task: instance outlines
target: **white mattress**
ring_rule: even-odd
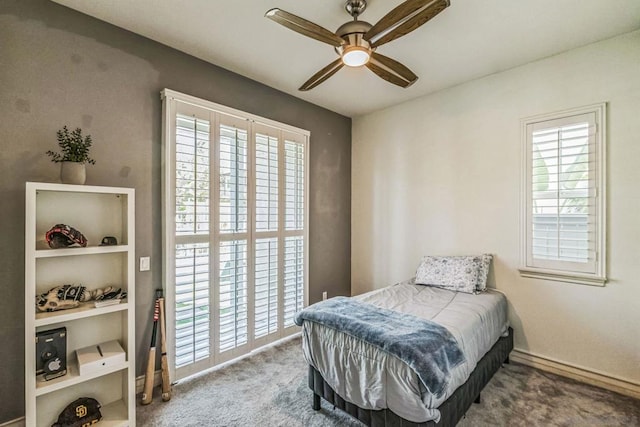
[[[306,360],[320,372],[325,380],[342,398],[363,408],[376,410],[388,408],[401,417],[414,422],[438,421],[440,417],[437,407],[467,380],[477,363],[500,337],[508,333],[507,308],[506,298],[501,293],[492,290],[476,295],[450,291],[438,288],[413,284],[413,279],[389,287],[367,293],[353,298],[381,307],[407,313],[436,322],[449,330],[457,340],[465,356],[465,362],[452,369],[450,381],[445,394],[437,398],[425,390],[414,371],[396,357],[386,353],[374,346],[343,333],[306,320],[303,326],[303,349]]]

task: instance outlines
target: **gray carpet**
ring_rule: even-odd
[[[150,405],[137,407],[137,423],[141,426],[362,426],[362,424],[323,401],[322,410],[316,412],[311,409],[312,394],[307,385],[307,368],[302,356],[300,339],[296,338],[223,368],[182,382],[173,388],[173,398],[168,402],[161,402],[159,389],[155,389],[154,400]],[[459,427],[503,426],[640,426],[640,401],[521,365],[512,363],[500,369],[482,393],[482,403],[472,405],[464,419],[459,423]]]

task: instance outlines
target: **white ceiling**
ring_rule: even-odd
[[[432,20],[408,35],[379,47],[378,52],[402,62],[419,76],[419,80],[407,89],[399,88],[378,78],[366,68],[345,68],[316,88],[307,92],[300,92],[296,89],[312,75],[337,57],[332,47],[294,32],[264,17],[268,8],[279,7],[333,31],[352,18],[343,10],[344,0],[303,1],[291,0],[111,0],[96,1],[75,0],[52,0],[64,5],[144,36],[323,107],[351,117],[374,111],[454,85],[640,28],[640,0],[451,0],[451,6]],[[403,0],[369,0],[367,9],[360,18],[373,24]]]

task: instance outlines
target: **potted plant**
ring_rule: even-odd
[[[86,179],[86,171],[85,167],[86,163],[95,164],[95,160],[89,157],[89,151],[92,144],[92,140],[90,134],[83,138],[81,129],[77,128],[70,133],[66,125],[62,129],[57,131],[57,136],[58,144],[61,149],[61,153],[54,152],[50,150],[45,153],[51,157],[54,163],[61,163],[61,182],[68,184],[84,184]]]

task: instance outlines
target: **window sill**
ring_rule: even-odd
[[[521,276],[523,277],[564,282],[586,285],[604,287],[607,280],[606,277],[576,273],[565,272],[561,272],[550,270],[537,269],[521,267],[519,270]]]

